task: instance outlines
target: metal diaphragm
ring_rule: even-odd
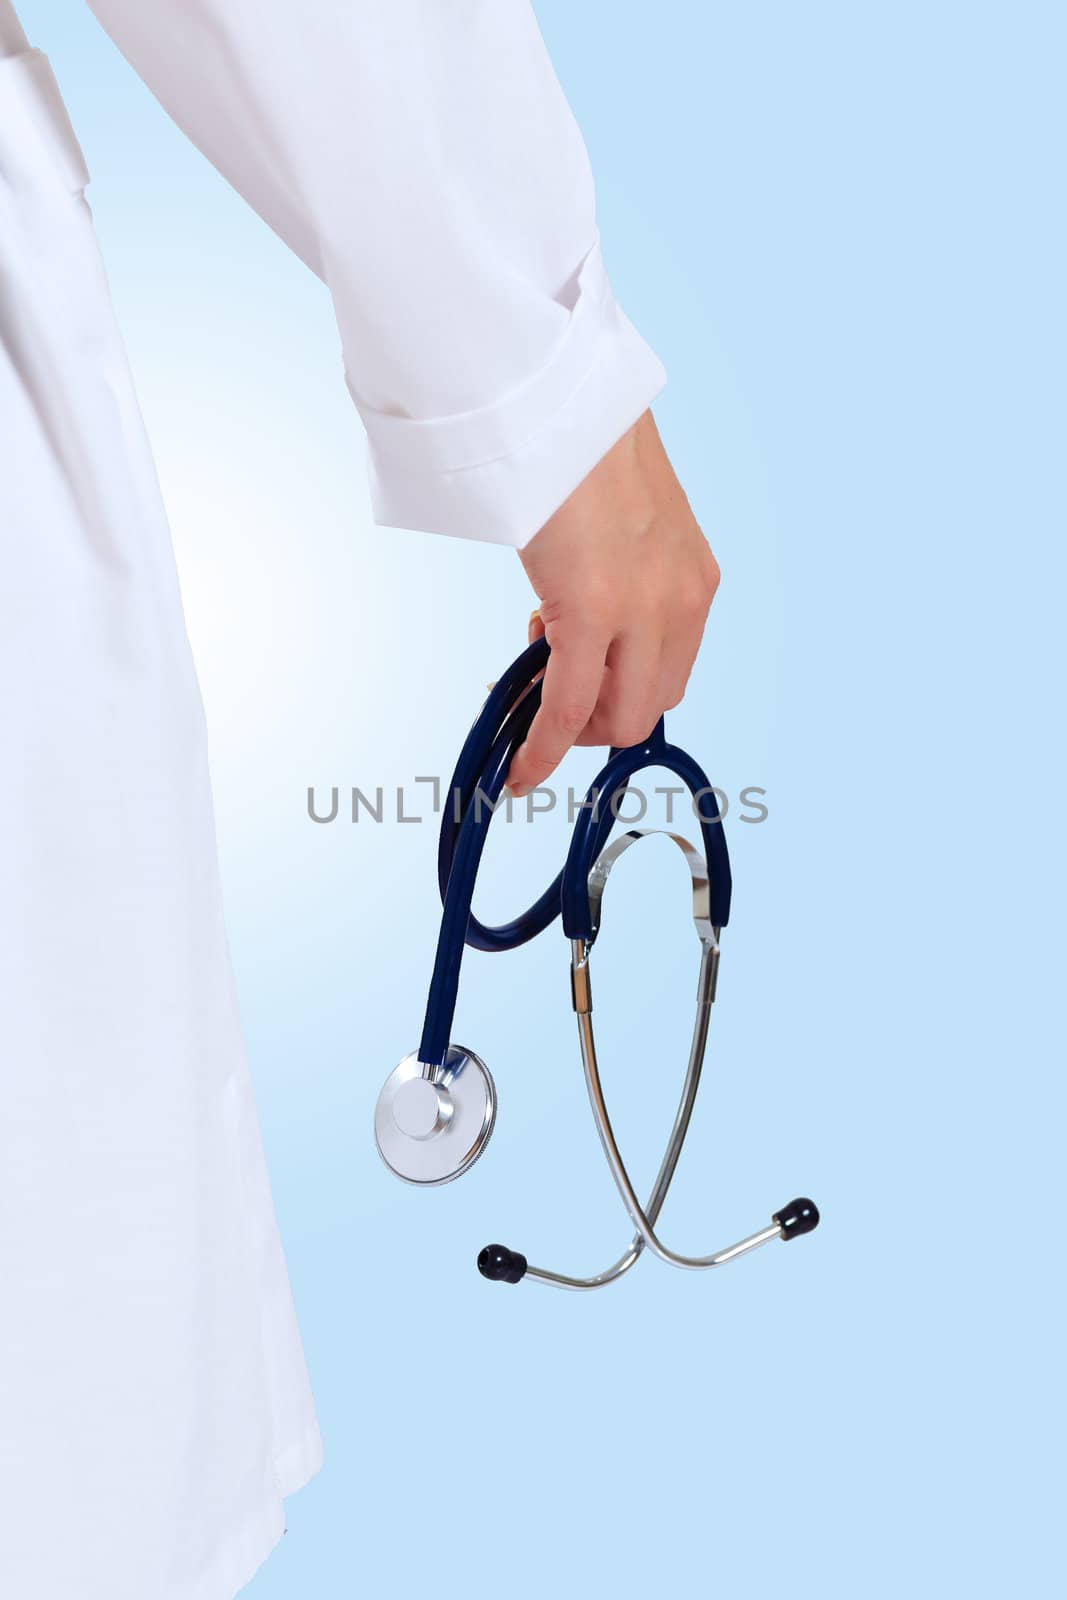
[[[494,1082],[487,1066],[472,1051],[451,1044],[443,1067],[425,1068],[415,1052],[405,1057],[387,1078],[378,1099],[375,1112],[375,1143],[384,1162],[401,1180],[420,1185],[440,1185],[459,1177],[480,1157],[495,1125],[497,1101]]]

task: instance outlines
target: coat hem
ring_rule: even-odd
[[[277,1547],[287,1529],[284,1499],[300,1490],[316,1475],[322,1464],[322,1445],[317,1426],[312,1426],[303,1436],[273,1458],[273,1464],[279,1497],[261,1506],[220,1550],[213,1564],[194,1586],[174,1591],[168,1600],[233,1600],[253,1579]]]

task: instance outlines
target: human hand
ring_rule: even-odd
[[[651,413],[647,411],[609,452],[518,555],[541,604],[530,620],[529,642],[544,633],[551,647],[540,706],[525,740],[512,761],[507,783],[517,797],[545,781],[574,744],[629,746],[647,737],[664,711],[676,706],[683,696],[719,580],[719,567],[696,521],[664,449]]]

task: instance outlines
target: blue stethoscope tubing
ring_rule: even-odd
[[[448,1054],[464,950],[509,951],[534,938],[561,916],[566,938],[592,943],[596,935],[589,895],[589,874],[614,824],[620,798],[634,776],[653,766],[675,774],[691,793],[706,858],[710,896],[710,922],[719,929],[728,923],[732,883],[726,840],[715,792],[702,769],[687,753],[667,742],[663,717],[645,741],[613,750],[586,792],[562,871],[523,914],[496,927],[483,924],[472,911],[473,893],[485,840],[514,754],[525,739],[541,701],[542,679],[551,651],[546,639],[539,638],[517,658],[493,687],[464,744],[443,802],[438,854],[438,873],[443,912],[418,1056],[425,1066],[444,1067]]]

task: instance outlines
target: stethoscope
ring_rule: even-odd
[[[732,884],[728,853],[715,793],[701,767],[684,751],[667,743],[663,718],[645,742],[612,751],[579,808],[565,866],[552,883],[521,917],[498,927],[485,926],[472,912],[472,895],[486,836],[515,751],[524,740],[541,700],[541,678],[550,654],[543,638],[528,647],[492,689],[462,748],[443,809],[437,857],[443,912],[420,1046],[393,1070],[380,1093],[375,1112],[375,1137],[383,1161],[402,1179],[416,1185],[441,1185],[465,1173],[486,1148],[496,1120],[497,1092],[487,1065],[472,1051],[450,1042],[464,945],[485,951],[509,951],[535,937],[560,916],[571,951],[571,986],[586,1084],[604,1154],[635,1231],[627,1250],[605,1270],[584,1278],[531,1266],[524,1255],[496,1243],[478,1254],[477,1269],[489,1280],[516,1283],[525,1278],[569,1289],[596,1289],[622,1277],[646,1249],[671,1266],[695,1269],[719,1267],[775,1239],[789,1240],[814,1230],[820,1218],[814,1202],[800,1197],[774,1214],[768,1226],[713,1254],[687,1257],[668,1248],[654,1231],[686,1137],[699,1084],[719,966],[721,931],[728,921]],[[667,838],[684,856],[691,878],[693,920],[701,952],[694,1028],[682,1093],[663,1159],[645,1206],[641,1204],[619,1150],[603,1094],[594,1037],[590,955],[600,927],[605,887],[618,862],[637,842],[654,835]],[[652,766],[675,774],[691,792],[703,850],[676,834],[655,829],[632,828],[607,845],[623,793],[636,774]]]

